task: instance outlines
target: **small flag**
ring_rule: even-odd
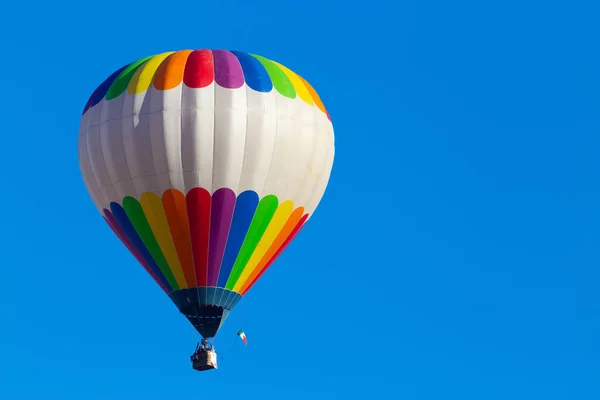
[[[245,334],[243,330],[240,329],[237,334],[244,342],[246,346],[247,344],[247,339]]]

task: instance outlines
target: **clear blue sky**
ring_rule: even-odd
[[[414,400],[600,399],[600,165],[600,79],[598,5],[593,1],[439,0],[367,1],[158,1],[44,2],[38,1],[4,4],[0,13],[2,142],[0,201],[2,205],[0,303],[0,398],[7,399],[395,399]],[[330,185],[319,209],[301,234],[232,314],[216,343],[218,350],[227,351],[240,326],[248,333],[249,347],[238,342],[216,371],[201,374],[191,370],[188,358],[196,343],[193,329],[115,237],[97,213],[83,185],[76,157],[79,116],[91,92],[111,71],[146,55],[187,48],[223,48],[257,53],[280,62],[306,77],[318,90],[332,117],[336,134],[336,160]]]

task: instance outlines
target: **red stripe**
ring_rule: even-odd
[[[214,80],[214,60],[212,51],[208,50],[197,50],[190,53],[186,63],[183,80],[185,85],[191,88],[202,88],[211,84]]]
[[[199,287],[207,285],[208,271],[208,249],[210,221],[211,197],[208,191],[202,188],[193,188],[187,195],[186,199],[193,255],[196,285]]]
[[[278,257],[293,240],[300,231],[304,225],[308,217],[308,214],[305,214],[300,220],[292,232],[286,240],[261,271],[241,294],[244,296],[260,278]]]

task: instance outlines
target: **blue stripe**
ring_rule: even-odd
[[[247,233],[259,202],[259,198],[257,193],[253,191],[245,191],[239,195],[237,199],[233,217],[227,243],[219,276],[218,283],[218,287],[225,287],[230,274],[238,255]]]
[[[122,71],[130,64],[128,64],[119,69],[109,76],[96,90],[93,94],[90,100],[90,104],[88,108],[92,108],[102,100],[105,96],[109,88]]]
[[[237,51],[231,51],[238,59],[242,67],[246,84],[252,89],[261,92],[269,92],[272,90],[273,86],[272,82],[265,68],[260,61],[248,54]]]

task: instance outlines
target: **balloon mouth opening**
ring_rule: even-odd
[[[242,297],[239,293],[224,288],[210,287],[200,287],[178,290],[171,293],[168,295],[180,311],[204,338],[210,338],[214,337],[232,310]]]

